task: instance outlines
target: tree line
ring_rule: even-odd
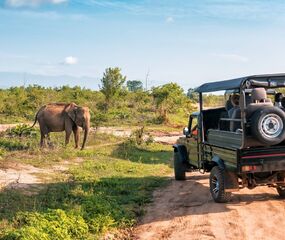
[[[140,123],[151,124],[181,124],[181,118],[187,119],[188,114],[195,109],[195,100],[188,97],[184,92],[183,88],[176,83],[168,83],[161,86],[154,87],[148,91],[144,90],[142,82],[137,80],[131,81],[121,74],[120,68],[107,68],[104,73],[101,82],[99,90],[91,90],[77,86],[73,87],[65,86],[53,88],[36,85],[25,87],[12,87],[8,89],[0,89],[0,122],[16,122],[29,121],[33,120],[38,109],[43,105],[54,102],[73,102],[79,105],[88,106],[92,113],[92,122],[96,125],[104,124],[107,125],[136,124]]]

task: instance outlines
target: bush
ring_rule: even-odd
[[[50,210],[46,213],[42,214],[36,213],[21,212],[16,216],[14,224],[21,228],[7,233],[3,239],[10,240],[16,240],[20,239],[22,240],[41,239],[46,240],[63,239],[67,240],[70,239],[85,239],[88,232],[88,225],[81,216],[67,213],[59,209],[55,210]]]
[[[27,144],[22,142],[22,141],[15,139],[11,140],[13,139],[0,139],[0,148],[3,148],[10,151],[21,150],[27,149],[30,147]]]
[[[148,135],[147,139],[145,141],[146,144],[148,145],[152,143],[154,143],[154,137],[152,135]]]
[[[104,94],[100,91],[95,91],[79,87],[74,87],[64,86],[57,88],[47,88],[35,85],[26,87],[15,87],[8,89],[0,90],[0,123],[24,122],[28,120],[30,121],[34,120],[35,115],[40,107],[50,102],[50,98],[55,102],[63,102],[68,103],[73,102],[81,106],[86,106],[90,108],[90,112],[97,113],[91,116],[91,124],[95,122],[95,126],[101,125],[114,125],[118,126],[132,123],[133,124],[140,122],[141,117],[148,121],[155,115],[161,115],[163,118],[155,120],[153,124],[161,124],[167,122],[167,115],[176,113],[181,109],[187,113],[192,111],[193,101],[190,101],[183,92],[183,89],[176,84],[170,83],[157,88],[153,88],[152,91],[145,91],[129,92],[123,89],[107,103]],[[20,134],[16,130],[15,135]]]
[[[131,114],[130,110],[126,108],[123,108],[119,109],[114,109],[110,110],[108,114],[112,119],[125,120],[130,118]]]
[[[93,122],[95,126],[95,127],[99,127],[101,125],[105,122],[108,121],[108,116],[106,114],[99,112],[98,112],[94,114],[94,118],[92,119],[91,117],[91,122]]]
[[[24,124],[20,124],[10,129],[6,130],[6,132],[9,136],[14,137],[23,137],[21,136],[30,137],[35,137],[39,135],[39,131],[33,128],[32,128],[28,125]]]

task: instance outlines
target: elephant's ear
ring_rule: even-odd
[[[75,103],[71,103],[67,105],[65,109],[65,111],[72,120],[75,121],[76,119],[76,111],[78,107]]]

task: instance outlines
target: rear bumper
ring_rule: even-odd
[[[270,172],[281,171],[285,171],[285,158],[283,157],[282,159],[268,158],[255,158],[241,159],[239,168],[239,172],[242,173],[246,173],[253,172],[251,173],[260,172]],[[248,167],[246,166],[250,166],[252,168],[249,170],[244,170]]]
[[[270,147],[260,147],[252,148],[240,149],[237,154],[238,159],[238,168],[240,173],[255,172],[268,172],[285,171],[285,146],[274,146]],[[254,166],[255,169],[250,171],[245,171],[243,170],[243,166]]]

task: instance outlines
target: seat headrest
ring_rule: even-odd
[[[274,101],[277,102],[281,102],[283,97],[284,97],[283,94],[279,92],[278,94],[277,92],[274,98]]]
[[[229,111],[232,107],[233,109],[233,106],[230,100],[227,100],[225,105],[226,111]]]
[[[252,90],[251,97],[251,102],[254,103],[257,101],[259,102],[261,101],[265,101],[266,98],[267,100],[267,94],[265,89],[263,88],[255,88]]]

